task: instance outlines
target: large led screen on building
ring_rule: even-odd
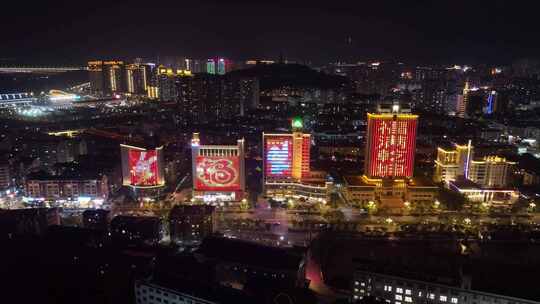
[[[411,177],[413,173],[416,133],[416,119],[402,119],[398,116],[397,120],[392,119],[370,118],[368,122],[368,130],[369,134],[367,155],[368,173],[371,177]]]
[[[158,174],[158,161],[157,152],[154,150],[147,151],[135,150],[129,150],[129,166],[131,177],[131,186],[155,186],[159,183]]]
[[[293,147],[292,137],[284,136],[267,136],[265,139],[265,175],[268,177],[290,177],[292,172]]]
[[[195,181],[195,189],[201,191],[240,191],[241,189],[240,164],[238,156],[197,156],[196,161],[196,168],[195,172],[196,176]]]

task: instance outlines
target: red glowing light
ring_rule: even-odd
[[[158,184],[158,165],[157,152],[154,150],[149,151],[129,150],[129,165],[131,177],[131,185],[136,186],[154,186]]]
[[[416,119],[400,119],[397,115],[397,119],[391,118],[369,118],[368,125],[368,142],[366,160],[366,164],[367,174],[371,177],[412,177],[413,173],[416,133],[416,127],[417,123]]]
[[[195,189],[205,191],[241,191],[240,178],[240,162],[238,156],[221,157],[223,156],[197,156],[196,163],[196,174]]]

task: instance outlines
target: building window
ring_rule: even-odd
[[[396,293],[403,293],[403,289],[398,287],[397,289],[396,287]]]
[[[405,302],[412,303],[412,297],[408,296],[405,297]]]
[[[422,293],[420,290],[418,293],[418,297],[422,297]]]
[[[445,296],[441,295],[440,297],[440,301],[445,302],[447,301],[447,296]]]
[[[451,303],[456,304],[458,303],[458,298],[454,297],[451,298]]]
[[[363,283],[362,281],[360,285],[364,287],[365,285],[364,281]]]
[[[355,281],[355,285],[359,285],[359,282],[357,281]]]
[[[435,294],[431,293],[429,293],[428,296],[429,299],[434,300],[435,298]]]
[[[399,301],[403,300],[403,299],[402,295],[395,295],[395,300],[401,300]]]
[[[405,292],[406,295],[411,295],[411,290],[410,289],[406,289]]]

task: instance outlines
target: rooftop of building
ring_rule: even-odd
[[[461,285],[460,268],[460,264],[454,259],[447,259],[448,257],[441,259],[439,263],[433,263],[433,260],[428,264],[427,260],[423,259],[425,263],[411,263],[408,260],[406,266],[404,263],[387,261],[383,263],[379,262],[374,262],[370,260],[355,259],[356,269],[358,271],[366,271],[386,275],[406,278],[406,279],[422,281],[447,285],[457,287]]]
[[[213,236],[204,239],[197,252],[205,257],[224,261],[232,263],[245,264],[257,267],[293,271],[297,271],[303,258],[303,256],[289,249],[266,246],[251,242],[240,240]]]
[[[390,102],[386,101],[378,104],[377,107],[376,113],[383,114],[383,113],[404,114],[409,114],[411,113],[411,109],[410,104],[397,102]]]
[[[172,219],[182,217],[188,215],[197,215],[204,214],[208,215],[213,213],[215,209],[215,207],[214,206],[206,205],[175,205],[171,211],[170,214],[170,218]]]
[[[454,181],[449,182],[456,187],[462,190],[468,190],[481,189],[481,186],[474,182],[470,180],[463,177],[460,177]]]
[[[430,179],[426,177],[420,176],[415,176],[409,180],[408,185],[410,187],[437,187],[437,185]]]
[[[149,216],[136,216],[118,215],[113,218],[111,222],[111,227],[117,226],[130,225],[134,225],[138,227],[146,225],[158,225],[161,221],[159,217]]]
[[[344,176],[345,183],[349,186],[358,187],[367,187],[374,188],[375,186],[371,184],[366,183],[364,179],[363,179],[361,175],[352,175],[350,176]]]
[[[82,170],[74,171],[70,171],[66,170],[63,174],[57,175],[53,175],[47,172],[43,171],[39,171],[28,174],[26,178],[29,182],[31,180],[44,181],[51,181],[74,180],[100,180],[101,176],[98,174],[89,172]]]

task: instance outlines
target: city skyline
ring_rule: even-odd
[[[0,272],[6,292],[0,293],[0,302],[58,304],[237,304],[241,303],[342,304],[539,304],[540,296],[537,280],[540,269],[540,48],[536,14],[540,4],[504,1],[416,0],[338,2],[217,0],[185,1],[75,1],[53,0],[36,3],[10,2],[2,5],[0,61]]]

